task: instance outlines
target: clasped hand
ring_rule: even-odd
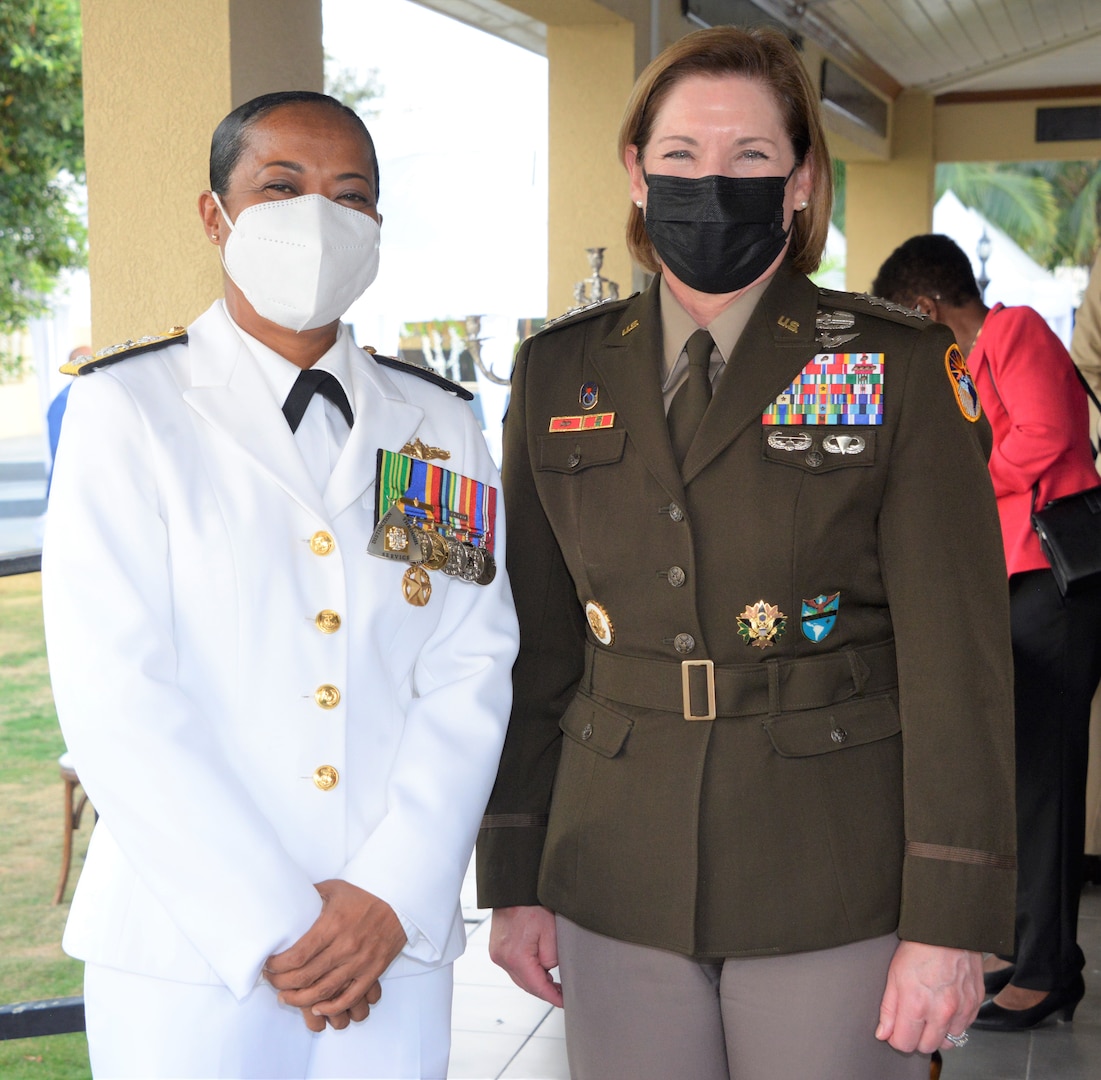
[[[362,1021],[381,997],[380,977],[407,942],[406,935],[396,914],[387,902],[347,882],[333,879],[315,885],[323,901],[322,911],[310,929],[289,948],[268,958],[263,974],[278,992],[281,1003],[300,1008],[308,1028],[315,1032],[323,1031],[327,1023],[340,1031],[352,1021]]]

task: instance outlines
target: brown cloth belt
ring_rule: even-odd
[[[664,661],[619,655],[589,643],[581,689],[588,694],[631,706],[682,713],[686,721],[780,713],[831,706],[859,695],[887,691],[897,687],[897,673],[893,640],[883,643],[791,660],[770,659],[754,664],[716,666],[711,660]]]

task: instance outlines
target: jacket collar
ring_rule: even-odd
[[[182,392],[185,402],[210,424],[234,442],[258,468],[315,516],[328,522],[363,495],[374,482],[378,447],[398,449],[412,436],[423,417],[423,410],[407,402],[394,382],[356,346],[348,333],[340,339],[348,353],[355,422],[323,494],[315,487],[283,415],[253,357],[233,327],[220,302],[215,304],[189,327],[188,349],[192,384]]]
[[[752,423],[759,423],[764,410],[794,379],[816,353],[817,287],[784,260],[756,306],[717,385],[713,399],[684,462],[683,479],[673,456],[660,386],[663,342],[658,277],[626,306],[617,323],[594,352],[593,362],[616,407],[617,419],[631,433],[632,441],[653,475],[673,499],[684,499],[684,485],[692,480]]]

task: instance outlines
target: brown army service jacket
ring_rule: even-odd
[[[972,401],[946,370],[950,331],[862,297],[823,291],[784,263],[749,320],[679,473],[672,454],[659,385],[662,341],[657,281],[643,294],[570,316],[526,341],[518,354],[505,430],[504,491],[510,534],[508,565],[522,630],[512,715],[500,769],[477,845],[481,906],[544,905],[594,932],[699,957],[767,955],[830,947],[894,931],[904,939],[1002,953],[1012,948],[1015,872],[1012,678],[1006,579],[995,503],[986,467],[990,429],[964,414]],[[882,353],[883,419],[879,425],[775,425],[762,422],[766,409],[819,352]],[[833,346],[827,338],[852,315],[851,339]],[[571,431],[575,416],[601,426]]]

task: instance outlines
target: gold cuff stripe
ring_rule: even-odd
[[[480,827],[484,829],[514,827],[544,827],[548,824],[549,814],[511,813],[513,814],[488,814],[483,817]]]
[[[1016,858],[1012,856],[997,855],[991,852],[923,842],[907,841],[905,847],[905,855],[988,867],[1005,870],[1015,870],[1017,865]]]

